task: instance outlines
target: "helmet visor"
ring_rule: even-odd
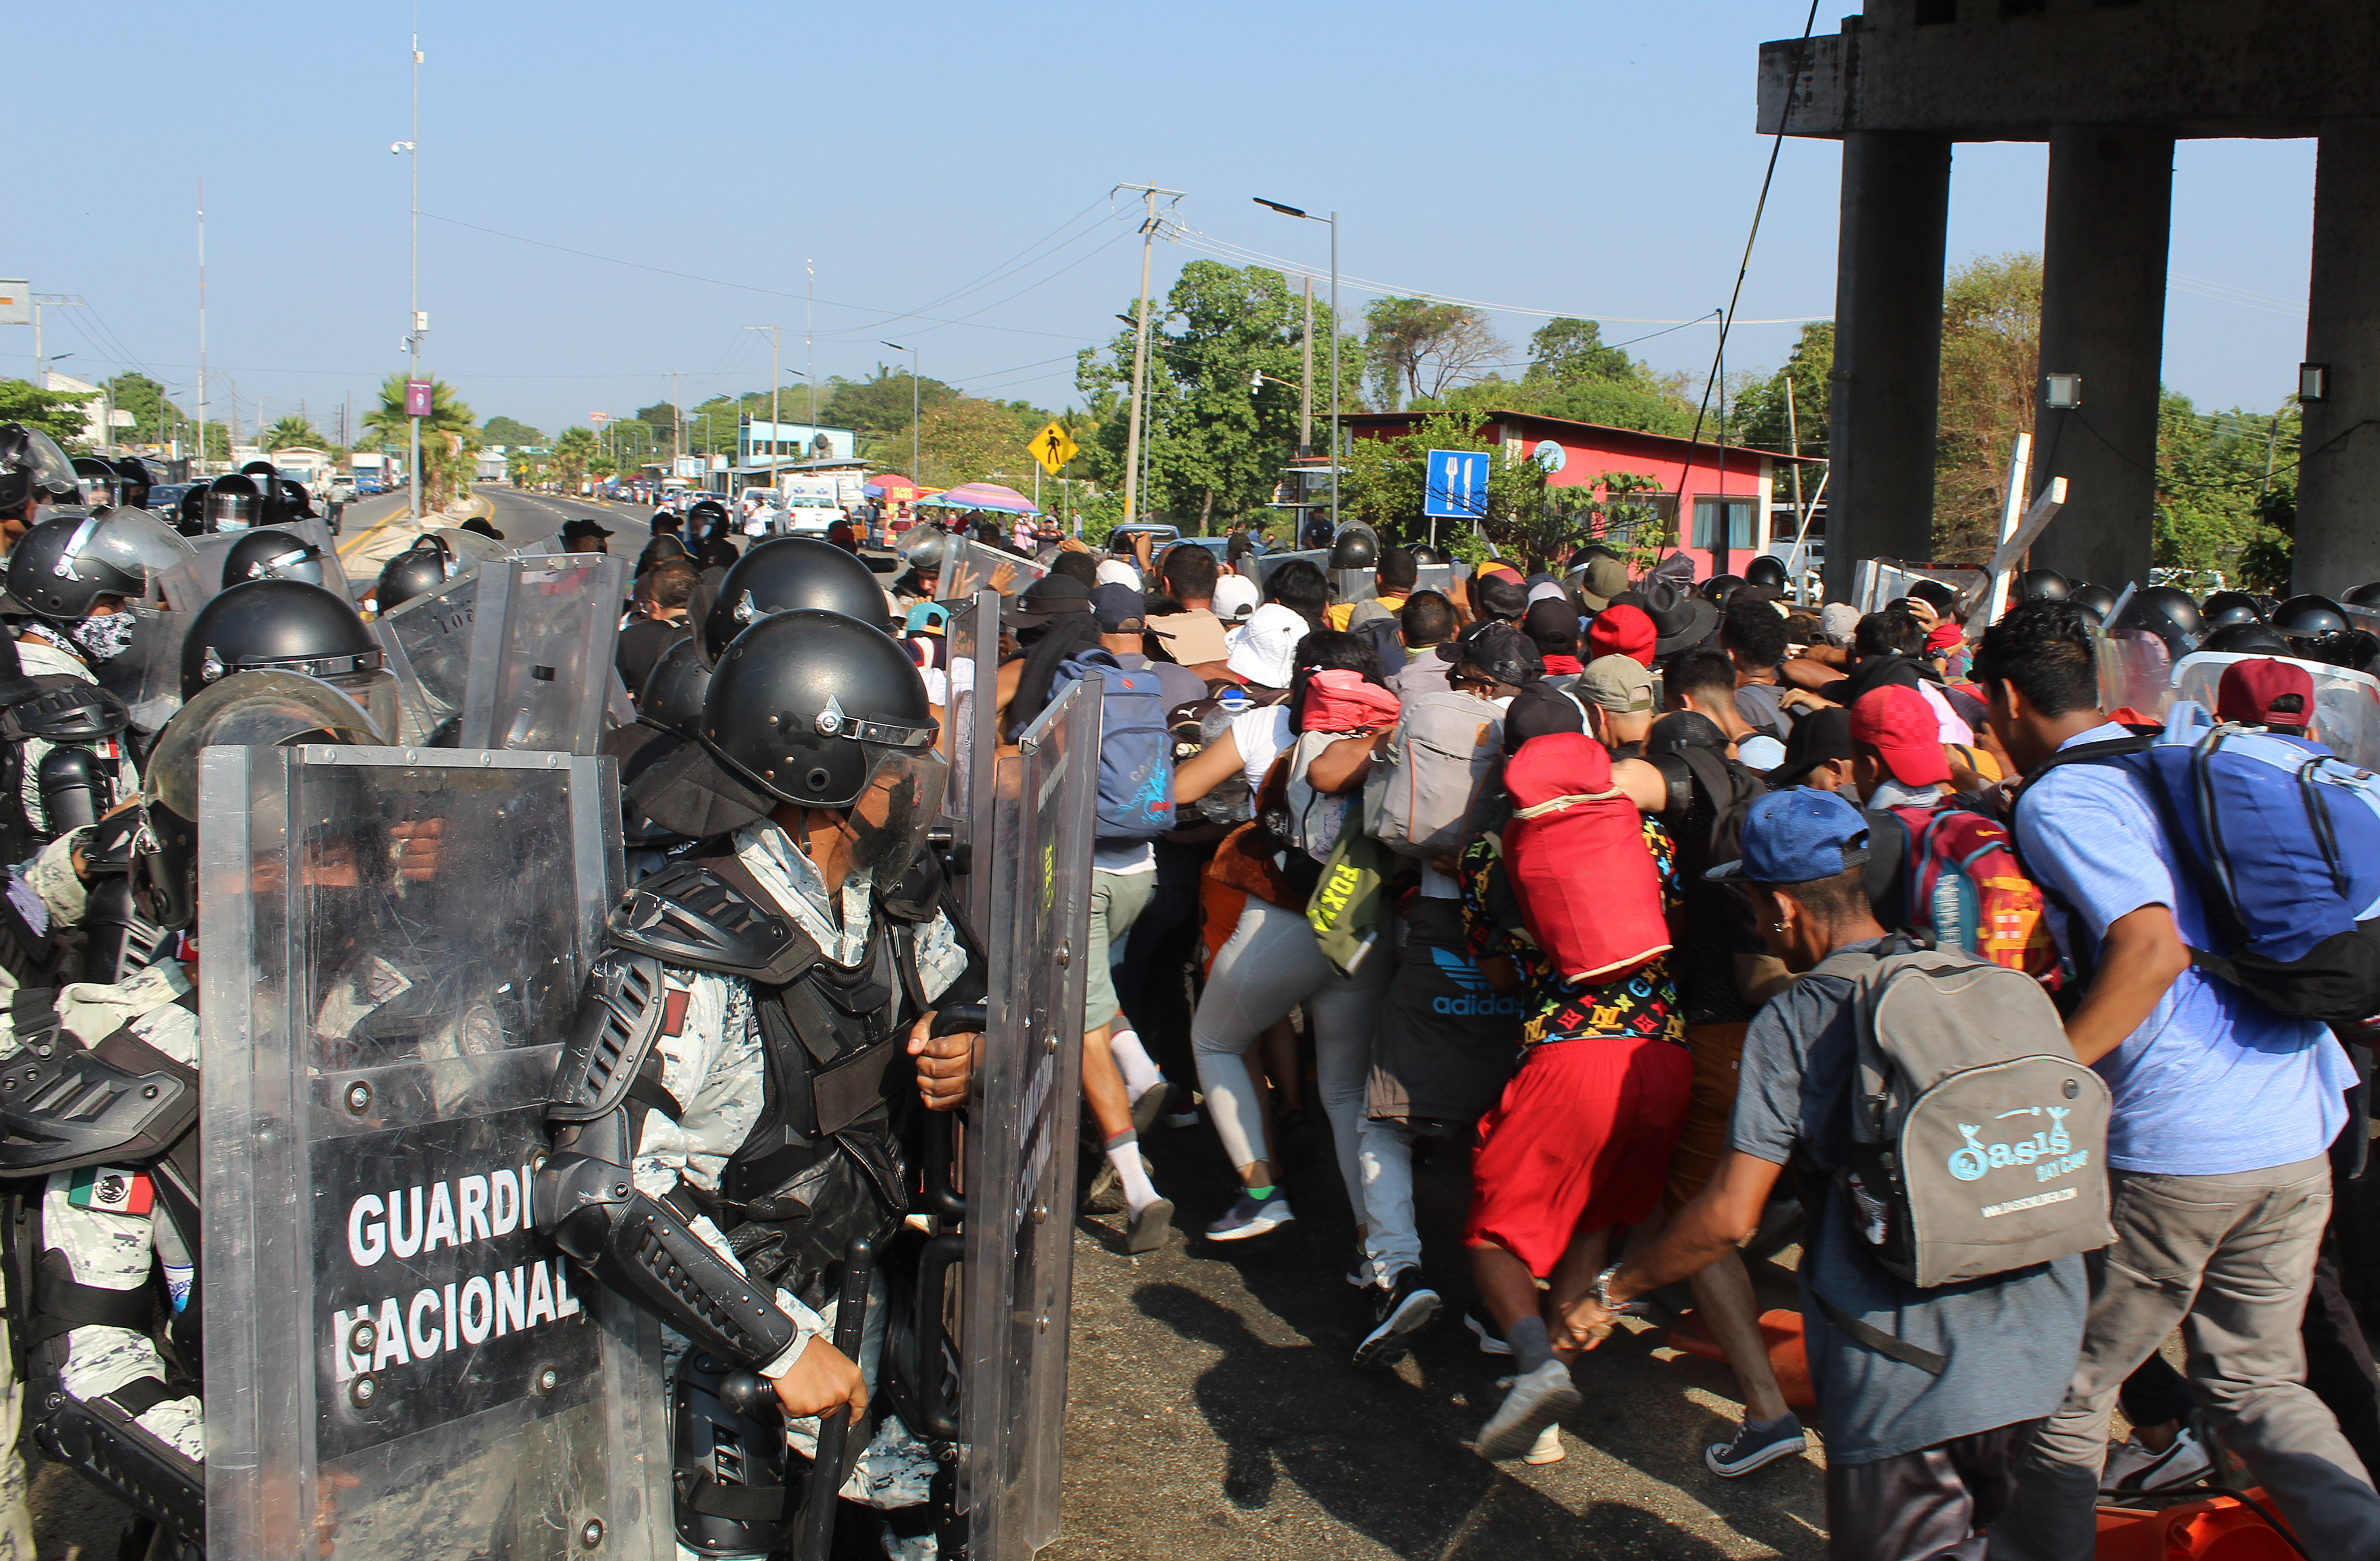
[[[290,672],[265,670],[235,673],[206,688],[185,704],[164,727],[144,770],[141,793],[143,805],[160,805],[185,820],[198,817],[199,755],[210,746],[272,747],[300,741],[379,745],[385,742],[370,715],[345,692],[324,681]]]
[[[887,884],[914,860],[926,844],[928,831],[941,808],[949,770],[941,756],[931,750],[881,750],[858,796],[845,811],[846,824],[853,835],[853,870],[868,874],[876,884]]]
[[[25,444],[20,455],[33,486],[62,496],[76,491],[79,486],[78,476],[69,458],[50,436],[32,427],[23,427]]]
[[[113,510],[87,520],[71,539],[57,566],[60,573],[75,576],[77,566],[86,562],[111,568],[149,587],[172,567],[194,563],[198,554],[190,542],[152,512],[129,508]]]

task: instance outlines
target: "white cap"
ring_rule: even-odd
[[[1096,568],[1096,584],[1122,584],[1138,592],[1142,587],[1141,576],[1133,565],[1119,559],[1110,558],[1100,562]]]
[[[1287,688],[1294,672],[1296,646],[1312,630],[1305,617],[1278,602],[1263,604],[1255,611],[1225,663],[1231,672],[1266,688]]]
[[[1243,622],[1256,611],[1261,600],[1261,594],[1255,581],[1245,576],[1227,575],[1218,577],[1213,598],[1213,609],[1218,618],[1228,623]]]

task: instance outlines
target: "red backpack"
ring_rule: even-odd
[[[1871,845],[1866,888],[1880,920],[1889,928],[1910,931],[1930,948],[1953,949],[2033,976],[2052,992],[2060,986],[2058,958],[2044,912],[2044,895],[2018,862],[2009,832],[2000,823],[1955,801],[1933,807],[1901,806],[1866,812]]]
[[[1601,744],[1579,732],[1548,732],[1526,741],[1507,761],[1504,780],[1515,809],[1501,836],[1506,875],[1529,932],[1562,978],[1601,984],[1640,967],[1670,949],[1670,939],[1657,868],[1645,842],[1642,818],[1633,801],[1613,787],[1609,755]]]

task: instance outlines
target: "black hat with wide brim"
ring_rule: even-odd
[[[1713,603],[1667,579],[1656,578],[1643,587],[1644,610],[1654,621],[1657,635],[1655,653],[1658,659],[1701,643],[1718,625],[1718,610]]]

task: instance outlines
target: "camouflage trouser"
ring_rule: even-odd
[[[23,1386],[15,1375],[6,1323],[0,1320],[0,1561],[36,1561],[29,1508],[26,1463],[18,1444],[23,1405]]]

